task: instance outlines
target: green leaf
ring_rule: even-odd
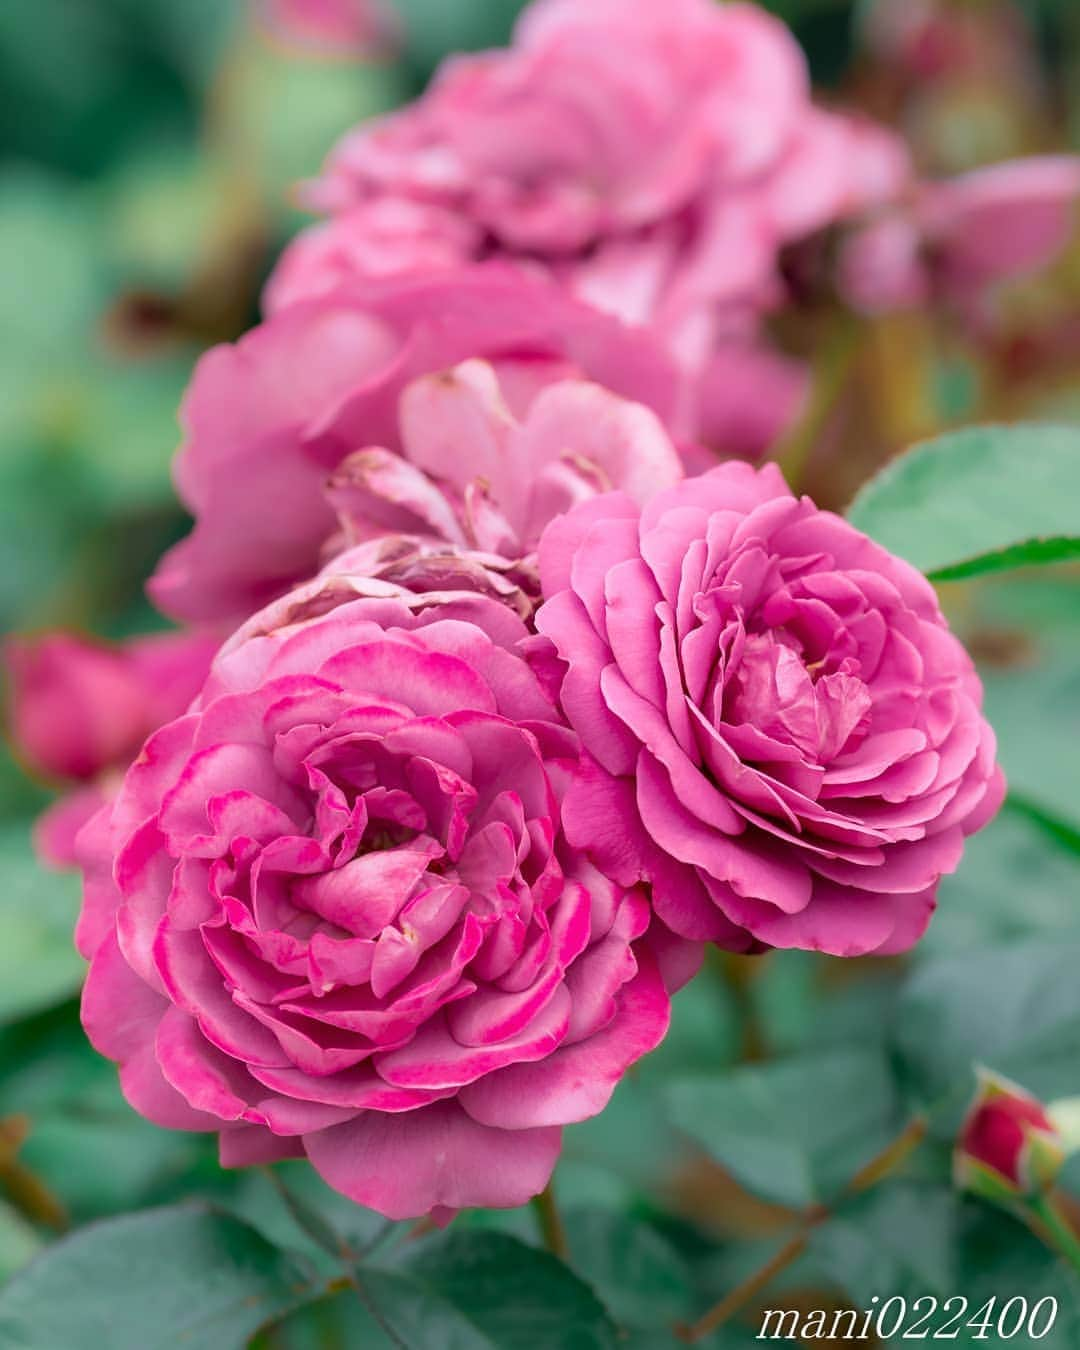
[[[995,941],[1080,932],[1080,910],[1075,901],[1080,892],[1080,857],[1059,845],[1048,828],[1008,802],[994,821],[966,842],[964,860],[956,873],[943,879],[938,892],[938,908],[920,950],[922,954],[983,947]]]
[[[1002,569],[1080,557],[1080,428],[1045,424],[971,427],[916,446],[895,459],[860,491],[847,512],[851,523],[937,580],[954,579]]]
[[[684,1079],[671,1084],[667,1098],[673,1121],[700,1143],[749,1190],[767,1200],[798,1209],[831,1199],[850,1177],[893,1139],[900,1126],[897,1094],[883,1052],[859,1049],[815,1052],[807,1057],[739,1067],[717,1078]]]
[[[0,1025],[69,998],[81,985],[86,966],[73,947],[72,934],[79,907],[79,882],[75,874],[47,871],[36,859],[31,848],[28,822],[0,826],[0,943]]]
[[[597,1209],[570,1209],[564,1216],[573,1268],[593,1286],[621,1325],[633,1328],[661,1328],[692,1317],[694,1309],[692,1276],[684,1261],[669,1241],[651,1225],[635,1217]]]
[[[982,1062],[1016,1080],[1040,1097],[1051,1098],[1076,1091],[1076,1066],[1080,1059],[1080,996],[1075,975],[1080,961],[1080,938],[1039,940],[980,950],[966,950],[927,961],[911,978],[901,997],[896,1018],[896,1044],[913,1089],[925,1102],[939,1109],[943,1131],[952,1127],[973,1090],[973,1065]]]
[[[294,1262],[237,1219],[199,1207],[154,1210],[93,1224],[54,1245],[0,1291],[0,1343],[8,1350],[171,1350],[184,1345],[196,1350],[239,1350],[258,1328],[314,1293]]]
[[[868,1308],[873,1297],[900,1295],[911,1299],[925,1294],[945,1296],[956,1292],[957,1265],[956,1246],[961,1201],[945,1187],[919,1183],[891,1182],[845,1203],[841,1211],[810,1236],[810,1260],[823,1279],[843,1290],[857,1307]]]
[[[915,1299],[937,1297],[939,1307],[923,1326],[932,1335],[967,1302],[949,1343],[960,1346],[1005,1344],[995,1331],[997,1315],[1014,1295],[1025,1297],[1029,1310],[1044,1296],[1058,1299],[1057,1319],[1045,1345],[1072,1346],[1080,1343],[1080,1279],[1014,1217],[951,1193],[943,1187],[893,1182],[850,1203],[811,1237],[809,1257],[819,1277],[845,1293],[854,1308],[861,1310],[881,1309],[890,1297],[908,1300],[904,1326],[913,1331],[916,1319],[931,1309],[927,1301],[916,1307]],[[988,1335],[982,1338],[967,1323],[991,1297],[995,1299]],[[1021,1331],[1016,1344],[1035,1344]],[[900,1309],[895,1305],[886,1325]]]
[[[592,1290],[558,1259],[502,1233],[480,1230],[451,1231],[416,1249],[397,1273],[422,1289],[426,1296],[450,1305],[479,1336],[477,1347],[501,1350],[614,1350],[617,1338],[613,1323]],[[443,1344],[440,1340],[405,1335],[398,1316],[387,1315],[407,1344],[419,1348]],[[380,1287],[371,1271],[364,1275],[373,1297],[381,1303]]]
[[[0,1283],[22,1267],[40,1250],[42,1243],[36,1232],[18,1212],[4,1202],[0,1200]]]

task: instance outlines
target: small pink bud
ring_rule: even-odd
[[[1065,1151],[1062,1139],[1042,1103],[1018,1085],[987,1070],[979,1070],[977,1091],[961,1128],[954,1154],[954,1179],[957,1186],[994,1201],[1007,1203],[1042,1191],[1053,1183],[1064,1161]]]

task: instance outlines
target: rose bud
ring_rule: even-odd
[[[1008,1203],[1046,1190],[1054,1182],[1066,1155],[1065,1145],[1048,1111],[1038,1099],[1017,1084],[989,1070],[979,1068],[975,1095],[960,1130],[953,1157],[953,1178],[958,1187],[992,1201]]]

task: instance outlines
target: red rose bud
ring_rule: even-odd
[[[1003,1204],[1044,1191],[1053,1183],[1067,1154],[1061,1137],[1042,1103],[1018,1085],[988,1070],[979,1070],[977,1092],[961,1128],[954,1154],[953,1178],[958,1187]]]

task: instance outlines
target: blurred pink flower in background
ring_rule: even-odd
[[[57,866],[72,866],[74,835],[109,793],[112,777],[126,768],[149,733],[184,710],[201,687],[220,638],[209,634],[183,632],[154,635],[115,644],[93,642],[60,632],[33,639],[10,639],[5,646],[4,661],[9,679],[9,723],[15,749],[31,772],[51,780],[80,785],[48,809],[37,822],[36,842],[43,859]]]
[[[498,537],[514,559],[533,548],[540,524],[592,482],[597,486],[667,482],[679,467],[656,419],[642,408],[630,411],[599,389],[560,398],[540,391],[578,375],[651,409],[669,426],[676,417],[676,381],[668,358],[651,337],[571,299],[553,285],[506,266],[490,266],[355,284],[330,296],[286,308],[233,345],[214,348],[201,359],[181,413],[185,436],[175,472],[181,495],[197,520],[192,534],[164,557],[149,589],[164,612],[192,620],[238,619],[314,572],[332,551],[379,531],[429,533],[486,548]],[[599,425],[625,426],[624,461],[592,459]],[[414,379],[471,358],[482,358],[491,368],[470,367],[473,377],[443,376],[408,390]],[[541,444],[533,430],[568,416],[574,433]],[[479,477],[502,486],[494,504],[481,487],[468,486]],[[653,460],[639,469],[632,440]],[[549,451],[563,460],[544,469],[540,462]],[[435,479],[459,499],[453,510]],[[498,464],[504,445],[516,468]],[[571,407],[587,403],[590,411],[578,417]],[[445,441],[444,416],[457,439]],[[509,512],[511,536],[500,537]]]
[[[656,495],[643,510],[619,492],[597,497],[550,524],[540,544],[544,602],[535,621],[565,664],[561,703],[586,752],[563,812],[568,837],[621,885],[650,880],[655,912],[675,933],[742,951],[757,944],[818,950],[841,956],[903,952],[920,938],[932,914],[938,880],[958,865],[965,837],[991,819],[1005,792],[992,731],[981,715],[982,689],[971,660],[945,624],[932,587],[920,573],[805,497],[792,496],[775,464],[760,471],[734,461]]]
[[[839,285],[852,306],[869,313],[922,306],[936,301],[947,304],[978,325],[991,310],[994,289],[1005,282],[1030,276],[1054,264],[1075,238],[1080,219],[1080,156],[1030,157],[987,167],[920,188],[910,208],[887,212],[850,236],[845,242],[840,260]]]
[[[724,452],[757,455],[783,431],[802,405],[805,375],[788,360],[774,360],[761,318],[784,301],[780,253],[789,244],[898,196],[910,179],[903,142],[882,127],[814,107],[803,54],[784,25],[756,6],[698,0],[599,0],[595,3],[542,0],[522,13],[512,48],[450,59],[418,102],[348,133],[307,195],[311,205],[332,215],[287,249],[266,294],[271,313],[303,297],[329,293],[355,276],[495,257],[522,260],[588,303],[659,334],[683,370],[695,436]],[[722,365],[740,360],[746,385],[724,385],[711,365],[719,353]]]
[[[399,35],[399,23],[392,7],[381,0],[252,0],[256,20],[276,38],[290,45],[330,55],[369,57],[383,55],[394,46]]]

